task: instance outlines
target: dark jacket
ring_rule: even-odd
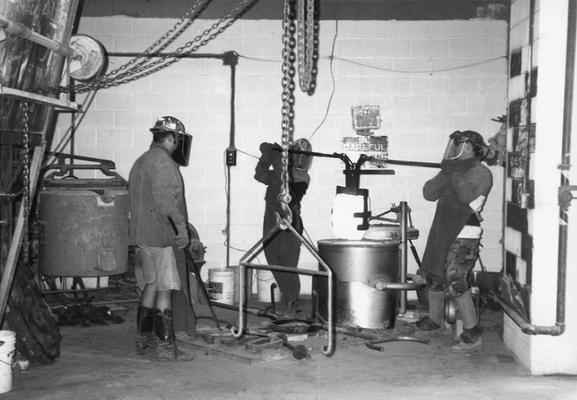
[[[271,150],[275,145],[264,143],[261,147],[262,154],[255,168],[255,173],[254,178],[267,186],[265,197],[266,206],[265,211],[264,232],[266,233],[276,225],[276,218],[275,213],[285,216],[278,197],[282,190],[282,181],[281,177],[282,173],[281,152]],[[289,192],[291,199],[289,205],[292,215],[292,226],[300,233],[302,233],[301,202],[308,188],[310,178],[307,172],[302,171],[291,168],[289,171]]]
[[[444,279],[444,265],[448,250],[474,212],[468,204],[480,195],[487,196],[492,186],[492,175],[489,169],[476,158],[467,160],[442,161],[440,172],[433,178],[425,183],[423,190],[423,197],[429,201],[438,201],[435,214],[428,237],[424,253],[421,267],[431,286],[437,289],[441,286]]]
[[[160,247],[167,247],[175,245],[175,233],[169,222],[169,215],[173,220],[179,232],[186,232],[186,224],[187,218],[182,177],[178,168],[178,164],[173,160],[168,150],[161,145],[153,143],[148,151],[138,158],[131,169],[129,177],[130,225],[130,244]]]

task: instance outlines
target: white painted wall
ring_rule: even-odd
[[[531,302],[532,324],[539,326],[554,326],[556,319],[558,240],[559,212],[557,192],[560,183],[561,143],[563,125],[565,64],[567,25],[567,0],[537,2],[536,22],[535,27],[537,48],[533,58],[533,65],[538,65],[538,89],[533,119],[536,124],[536,150],[532,158],[530,175],[535,181],[535,209],[529,212],[529,232],[534,238],[532,291]],[[575,224],[577,213],[574,206],[569,209],[569,230],[567,272],[566,331],[562,336],[554,337],[545,335],[529,336],[521,332],[513,321],[506,317],[504,335],[507,346],[511,348],[524,366],[534,375],[562,373],[575,374],[577,370],[577,296],[571,285],[577,278],[577,261],[574,243],[576,238]],[[529,0],[517,0],[512,3],[511,30],[511,49],[527,43]],[[577,177],[574,171],[569,171],[569,179],[574,182]],[[574,139],[571,147],[574,155],[577,148]],[[575,106],[573,111],[574,120],[577,111]],[[577,126],[573,120],[573,129]]]
[[[507,25],[504,21],[473,20],[465,21],[322,21],[320,29],[320,53],[318,87],[313,97],[298,92],[296,102],[295,137],[309,137],[318,128],[311,140],[315,151],[330,153],[342,151],[341,137],[355,135],[351,128],[350,107],[363,104],[375,104],[381,107],[383,126],[377,133],[389,137],[389,158],[400,160],[439,162],[450,133],[458,129],[476,129],[487,139],[497,132],[499,124],[489,119],[506,113]],[[171,114],[182,120],[194,137],[190,166],[183,169],[190,220],[197,228],[208,251],[206,256],[208,268],[224,266],[226,258],[225,240],[226,210],[224,153],[229,141],[230,69],[219,60],[182,60],[167,69],[143,79],[98,93],[77,134],[76,153],[115,160],[119,174],[126,177],[133,162],[148,146],[151,138],[148,129],[159,115]],[[252,179],[261,141],[281,141],[281,21],[239,21],[200,51],[204,53],[234,50],[241,55],[237,69],[236,114],[236,145],[239,150],[238,165],[232,168],[231,209],[231,263],[236,264],[243,253],[261,238],[265,186]],[[423,183],[438,171],[431,169],[394,166],[395,176],[361,177],[361,187],[370,188],[373,213],[385,212],[393,202],[407,201],[412,210],[413,223],[422,235],[415,243],[419,253],[423,252],[435,205],[422,200],[421,190]],[[138,19],[119,16],[108,18],[82,18],[78,32],[91,35],[102,42],[109,52],[139,52],[146,48],[176,22],[164,19]],[[331,159],[314,159],[310,188],[303,202],[303,216],[306,229],[313,241],[331,237],[330,214],[336,186],[345,184],[340,161]],[[482,257],[489,270],[501,270],[502,206],[502,168],[492,168],[495,183],[484,212],[485,237]],[[214,21],[197,21],[171,50],[198,34]],[[301,267],[316,267],[315,259],[302,249]],[[109,72],[128,60],[111,57]],[[336,44],[333,62],[334,86],[329,60],[334,39]],[[409,255],[409,272],[415,272],[416,264]],[[61,132],[69,120],[63,118],[59,124]]]

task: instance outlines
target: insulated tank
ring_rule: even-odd
[[[377,281],[392,283],[399,282],[399,241],[392,241],[328,239],[318,241],[319,256],[331,267],[335,277],[335,307],[334,312],[335,324],[342,327],[372,329],[386,329],[394,325],[398,295],[398,290],[376,290],[372,284]],[[314,277],[313,288],[318,294],[319,314],[326,319],[328,290],[326,277]]]
[[[128,212],[129,206],[127,184],[123,179],[108,179],[104,180],[94,179],[51,179],[43,181],[43,187],[39,194],[39,214],[40,234],[39,269],[42,274],[53,276],[80,277],[94,277],[120,274],[127,271],[128,245]]]

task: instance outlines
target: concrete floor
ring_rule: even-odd
[[[195,351],[195,360],[187,362],[155,362],[138,356],[134,350],[135,319],[134,306],[123,304],[124,310],[115,312],[126,320],[120,324],[62,327],[61,357],[50,366],[34,366],[25,371],[14,371],[12,391],[2,395],[2,399],[114,400],[181,399],[297,399],[301,400],[318,399],[492,399],[523,400],[549,399],[564,400],[577,399],[577,377],[558,376],[534,377],[528,375],[504,346],[500,338],[502,317],[499,311],[485,311],[482,316],[485,342],[483,350],[472,354],[454,354],[448,348],[452,338],[450,334],[432,339],[430,344],[401,341],[384,343],[382,352],[366,348],[363,340],[340,334],[336,336],[336,351],[332,357],[326,357],[319,350],[326,340],[323,336],[311,337],[304,342],[311,350],[312,359],[295,360],[286,349],[266,350],[259,355],[248,354],[243,346],[232,347],[224,344],[210,344],[203,339],[179,341],[180,346]],[[219,319],[235,321],[237,312],[216,308]],[[401,320],[394,329],[404,334],[410,333],[410,326]],[[269,320],[254,317],[250,324],[267,325]],[[201,319],[201,329],[209,329],[213,321]]]

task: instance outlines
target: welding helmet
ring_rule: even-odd
[[[444,160],[451,160],[464,159],[474,157],[483,157],[486,153],[487,146],[485,145],[483,137],[475,131],[468,130],[466,131],[456,131],[451,134],[443,157]],[[467,150],[467,146],[470,146],[472,150],[472,154]]]
[[[310,169],[312,162],[313,155],[294,153],[292,155],[292,166],[297,169],[307,171]],[[312,152],[312,145],[308,140],[304,138],[300,138],[295,141],[291,147],[291,150],[301,151]]]
[[[177,144],[177,148],[173,151],[172,156],[175,162],[183,166],[187,166],[189,161],[190,152],[192,137],[192,135],[188,134],[185,130],[184,124],[178,119],[171,116],[165,116],[158,118],[154,125],[150,130],[153,134],[164,133],[173,135],[174,139]]]

